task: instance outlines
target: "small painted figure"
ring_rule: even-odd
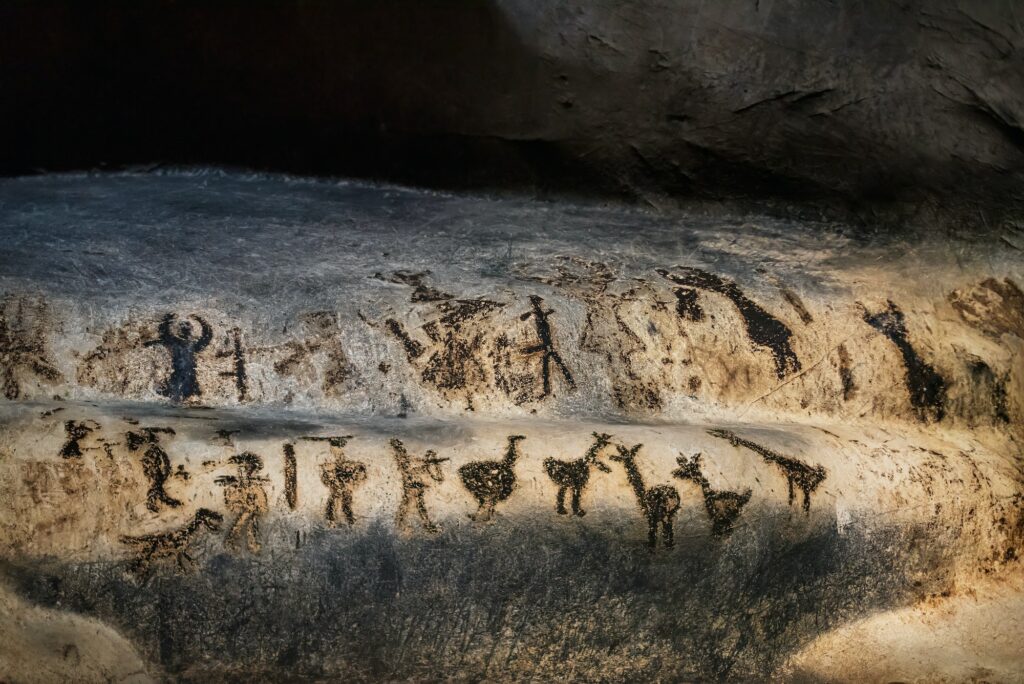
[[[199,323],[201,330],[199,335],[195,336],[192,324],[188,320],[176,321],[176,314],[166,314],[162,320],[158,330],[160,338],[146,342],[144,346],[162,345],[170,352],[172,369],[169,378],[161,385],[158,392],[176,402],[183,402],[201,394],[196,374],[196,355],[200,353],[209,345],[213,335],[211,327],[204,319],[198,316],[192,316]]]
[[[467,463],[459,468],[459,474],[465,487],[478,502],[478,508],[476,512],[469,514],[470,519],[480,522],[487,522],[493,517],[496,505],[510,497],[516,487],[517,477],[514,471],[514,466],[519,456],[517,443],[525,439],[523,435],[513,435],[508,437],[508,446],[503,459],[482,461]]]
[[[704,500],[706,512],[712,523],[712,535],[724,538],[731,534],[734,524],[739,517],[744,506],[749,502],[752,492],[749,488],[742,493],[730,491],[719,491],[713,489],[701,469],[702,453],[697,453],[689,460],[682,454],[676,459],[679,467],[672,473],[674,477],[684,480],[690,480],[700,488]]]
[[[712,429],[707,431],[709,435],[728,440],[733,447],[742,446],[762,456],[765,462],[776,465],[787,481],[788,495],[788,502],[791,506],[795,500],[795,489],[800,489],[803,495],[802,507],[805,513],[809,513],[810,507],[810,496],[826,478],[827,472],[825,468],[819,465],[813,466],[793,458],[787,457],[761,445],[740,437],[730,430],[724,429]]]
[[[184,526],[167,532],[140,536],[122,536],[119,541],[129,546],[136,552],[136,557],[128,564],[128,570],[140,579],[146,577],[153,562],[165,558],[173,558],[181,572],[187,572],[195,567],[195,561],[187,551],[195,536],[203,527],[212,531],[219,531],[223,519],[222,515],[209,509],[199,508],[192,520]]]
[[[80,458],[82,455],[82,448],[79,441],[86,437],[92,432],[101,426],[93,421],[79,421],[69,420],[64,422],[64,428],[67,435],[67,440],[62,447],[59,454],[65,459],[74,458]]]
[[[264,485],[269,480],[259,474],[263,467],[262,459],[253,452],[244,452],[230,457],[229,462],[238,465],[238,472],[236,476],[222,476],[215,479],[216,483],[225,487],[224,500],[228,510],[237,516],[227,534],[225,541],[226,545],[237,545],[239,538],[244,534],[248,550],[252,553],[258,553],[261,548],[259,537],[259,519],[268,511],[268,500]]]
[[[555,347],[548,317],[554,313],[554,309],[543,309],[544,300],[538,296],[532,294],[529,298],[533,309],[521,315],[520,320],[526,320],[533,316],[539,343],[523,349],[523,354],[541,354],[542,392],[540,399],[549,396],[551,392],[550,366],[553,362],[571,388],[575,388],[575,382],[572,376]]]
[[[629,484],[634,491],[638,505],[648,524],[648,545],[652,550],[656,548],[660,530],[664,548],[672,547],[674,542],[674,520],[682,502],[674,486],[664,484],[651,487],[646,487],[641,474],[636,464],[636,455],[643,445],[637,444],[630,448],[621,445],[617,446],[618,454],[609,457],[613,460],[621,463],[625,470]]]
[[[321,480],[330,492],[326,507],[325,516],[330,525],[336,523],[339,504],[347,523],[352,526],[355,520],[352,508],[353,489],[365,480],[367,476],[365,464],[347,458],[342,450],[350,436],[327,438],[334,461],[321,464]]]
[[[150,487],[147,493],[147,508],[154,512],[158,512],[162,504],[172,508],[181,507],[181,502],[169,496],[165,491],[165,483],[171,475],[171,467],[168,456],[159,443],[161,433],[174,435],[174,430],[170,428],[143,428],[137,432],[131,431],[126,433],[126,442],[129,452],[136,452],[145,447],[142,457],[143,472],[150,483]]]
[[[403,493],[396,517],[396,525],[403,526],[410,507],[415,506],[424,529],[433,533],[440,532],[440,527],[431,521],[427,512],[424,499],[425,490],[430,486],[430,481],[441,484],[444,480],[444,475],[440,465],[449,458],[437,458],[434,451],[428,450],[423,458],[414,458],[409,454],[400,440],[394,437],[390,442],[395,454],[395,458],[402,476]]]
[[[609,444],[612,435],[595,433],[593,433],[595,441],[582,458],[571,461],[564,461],[551,458],[544,459],[544,467],[551,480],[558,486],[558,490],[556,502],[556,513],[564,515],[568,514],[565,505],[565,496],[568,490],[572,490],[571,505],[573,514],[582,517],[586,513],[580,506],[581,495],[589,480],[591,467],[595,467],[606,473],[610,473],[611,469],[599,460],[600,451]]]
[[[245,357],[241,336],[241,330],[235,326],[230,332],[229,336],[225,337],[226,348],[215,355],[219,358],[230,358],[232,362],[232,370],[220,372],[220,377],[234,378],[236,387],[236,395],[239,402],[245,401],[247,397],[247,377]]]

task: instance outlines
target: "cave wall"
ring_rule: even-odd
[[[505,188],[622,197],[658,205],[666,198],[720,196],[839,198],[858,204],[872,199],[910,203],[970,204],[973,217],[980,202],[998,224],[1001,206],[1018,206],[1022,165],[1022,28],[1016,3],[943,1],[835,3],[822,0],[695,2],[530,3],[305,2],[299,3],[164,2],[98,7],[53,1],[4,3],[0,74],[4,171],[200,162],[372,177],[443,187]]]

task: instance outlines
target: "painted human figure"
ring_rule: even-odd
[[[238,465],[238,472],[236,476],[221,476],[216,479],[217,484],[224,486],[224,499],[227,509],[237,516],[226,536],[225,545],[236,545],[240,537],[244,534],[247,547],[251,553],[258,553],[261,548],[259,537],[259,519],[268,511],[268,499],[264,486],[268,479],[258,474],[263,468],[262,458],[251,452],[244,452],[230,457],[229,462]]]
[[[395,458],[401,472],[403,491],[396,518],[397,525],[402,527],[411,505],[415,507],[425,530],[436,533],[441,528],[430,520],[424,500],[424,494],[431,481],[441,483],[444,479],[440,464],[450,459],[437,457],[434,451],[428,450],[423,458],[411,457],[399,439],[393,438],[390,443],[395,453]]]
[[[171,475],[171,467],[168,456],[159,442],[161,433],[175,435],[173,428],[144,428],[136,432],[131,430],[126,436],[126,441],[129,452],[136,452],[141,450],[145,447],[141,460],[144,474],[151,484],[147,493],[147,509],[157,513],[162,505],[173,508],[181,507],[181,502],[168,495],[165,490],[165,483]]]
[[[346,458],[343,448],[350,436],[327,438],[333,458],[332,462],[321,464],[321,480],[330,492],[326,507],[325,517],[331,525],[336,522],[339,505],[346,522],[350,525],[354,524],[354,515],[352,509],[353,489],[366,479],[367,475],[365,464]]]
[[[193,316],[200,326],[201,330],[200,335],[196,337],[191,323],[186,320],[176,321],[176,315],[172,313],[164,316],[158,329],[159,338],[145,343],[146,347],[159,345],[164,346],[171,354],[171,374],[158,390],[161,395],[169,398],[176,402],[182,402],[201,394],[196,374],[196,356],[208,346],[213,336],[212,329],[204,319],[198,316]]]
[[[550,366],[553,362],[571,388],[575,388],[575,383],[573,377],[555,348],[550,325],[548,318],[555,310],[543,308],[544,300],[535,294],[529,297],[532,306],[532,310],[520,315],[520,320],[524,321],[533,316],[536,332],[539,339],[538,344],[523,349],[523,353],[528,354],[541,353],[542,371],[542,384],[543,390],[540,398],[547,397],[551,393]]]
[[[78,458],[82,456],[82,448],[80,441],[87,437],[91,433],[100,427],[95,421],[81,421],[69,420],[64,423],[64,427],[67,439],[59,452],[63,459]]]

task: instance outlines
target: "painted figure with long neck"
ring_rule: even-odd
[[[638,504],[648,523],[648,545],[653,549],[657,546],[659,527],[664,547],[671,547],[674,542],[673,521],[680,507],[680,498],[677,491],[673,486],[664,484],[646,488],[641,474],[635,462],[636,456],[643,445],[637,444],[628,449],[622,445],[617,446],[618,454],[610,456],[612,460],[622,463],[630,485],[634,491]]]

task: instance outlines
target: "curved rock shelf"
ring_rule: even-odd
[[[53,176],[0,181],[0,382],[0,545],[7,585],[2,598],[22,620],[4,631],[61,635],[47,667],[95,677],[436,679],[740,679],[775,676],[833,678],[862,656],[836,635],[900,635],[886,615],[904,615],[922,630],[928,607],[964,599],[981,586],[1011,599],[990,629],[1011,645],[1020,604],[1022,384],[1024,380],[1024,262],[1007,243],[867,234],[842,226],[746,216],[658,216],[612,208],[440,195],[392,188],[198,171],[164,175]],[[996,678],[1021,673],[1009,650],[976,652],[977,667]],[[0,664],[31,679],[24,656],[0,648]],[[961,669],[918,670],[921,676],[958,678]],[[85,639],[98,619],[111,636]],[[888,672],[918,676],[896,660]],[[938,640],[958,632],[927,628]]]

